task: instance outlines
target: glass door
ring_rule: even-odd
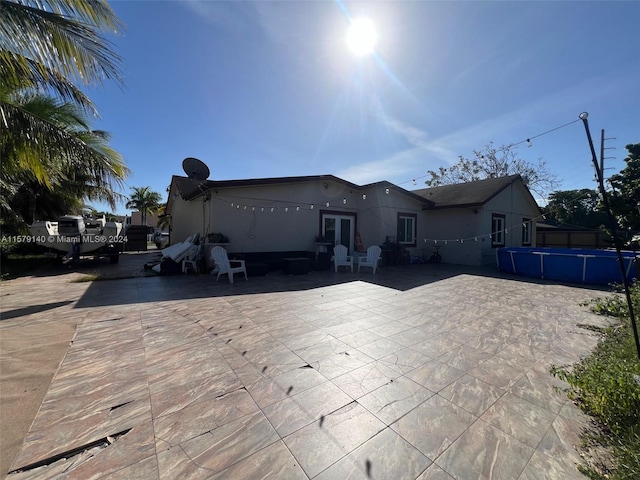
[[[350,254],[353,252],[353,246],[355,234],[355,216],[327,214],[322,214],[322,232],[325,237],[332,241],[334,245],[342,244],[348,248]]]

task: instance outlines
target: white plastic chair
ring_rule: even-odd
[[[194,245],[189,251],[185,257],[182,262],[182,272],[185,273],[187,272],[188,268],[192,268],[195,273],[199,273],[199,269],[198,264],[200,260],[202,249],[202,245]]]
[[[213,274],[217,272],[216,282],[222,274],[228,274],[229,282],[233,284],[233,275],[240,272],[244,273],[245,279],[247,281],[247,274],[244,260],[229,260],[227,252],[223,247],[218,246],[214,246],[211,252],[211,256],[215,264],[215,268],[211,273]]]
[[[360,273],[360,268],[364,266],[365,267],[371,267],[374,275],[376,272],[378,264],[381,254],[381,248],[375,245],[371,246],[367,249],[367,256],[359,258],[358,269],[358,273]]]
[[[334,264],[335,272],[338,272],[338,266],[348,266],[353,274],[353,258],[348,255],[348,250],[346,246],[340,245],[336,245],[333,250],[334,254]]]

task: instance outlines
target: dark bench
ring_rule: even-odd
[[[283,260],[286,258],[306,258],[312,261],[315,259],[315,253],[306,251],[284,251],[280,252],[245,252],[229,253],[229,259],[241,259],[245,260],[248,275],[262,275],[266,265],[267,272],[273,272],[283,269]],[[251,273],[249,273],[251,268]]]
[[[284,258],[282,262],[282,270],[284,274],[293,275],[307,274],[311,272],[312,266],[312,259],[305,257],[290,257],[288,258]]]

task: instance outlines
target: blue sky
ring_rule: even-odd
[[[183,175],[182,160],[186,157],[198,157],[210,167],[212,180],[332,174],[358,184],[387,180],[409,189],[424,187],[427,171],[445,167],[492,142],[497,146],[517,143],[573,121],[586,110],[598,152],[601,129],[616,140],[607,141],[607,177],[624,167],[625,145],[640,142],[640,38],[637,34],[640,2],[383,2],[283,1],[239,2],[209,1],[114,1],[110,3],[126,27],[123,35],[109,38],[123,60],[124,88],[113,83],[86,90],[102,115],[92,126],[112,133],[111,145],[122,154],[132,172],[122,193],[128,194],[131,187],[148,186],[165,196],[172,174]],[[541,157],[562,182],[560,189],[596,188],[591,157],[582,121],[518,145],[517,156],[535,163]],[[376,54],[357,58],[348,48],[345,40],[350,18],[370,17],[377,28]],[[116,212],[125,214],[124,204]]]

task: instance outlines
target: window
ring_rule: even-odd
[[[527,218],[523,218],[522,223],[522,246],[531,246],[532,224],[531,219]]]
[[[496,247],[505,246],[505,216],[498,214],[492,214],[491,237],[491,246]]]
[[[405,213],[398,213],[397,234],[397,240],[400,244],[411,247],[416,247],[416,232],[417,214]]]

